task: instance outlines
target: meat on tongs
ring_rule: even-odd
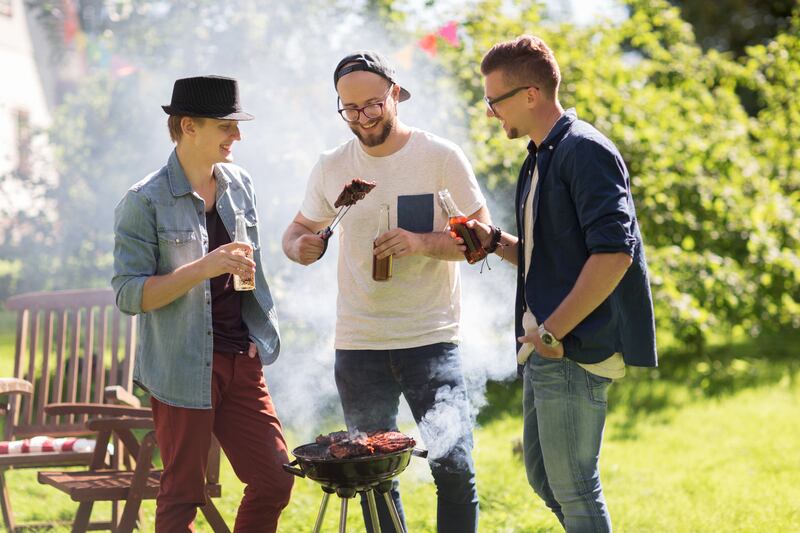
[[[365,181],[359,178],[354,178],[349,184],[345,186],[335,202],[333,207],[351,206],[363,198],[376,186],[376,182],[371,182]]]
[[[365,197],[377,184],[373,181],[366,181],[360,178],[353,178],[349,184],[346,184],[334,203],[334,207],[338,207],[339,211],[330,225],[317,233],[324,240],[324,247],[318,259],[322,257],[327,249],[329,239],[333,233],[333,229],[340,221],[349,209],[357,202]]]

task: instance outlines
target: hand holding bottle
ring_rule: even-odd
[[[393,255],[396,257],[402,257],[412,255],[419,253],[422,245],[418,234],[399,228],[395,228],[377,236],[375,243],[375,248],[373,253],[380,259]]]
[[[232,242],[217,248],[202,258],[204,277],[210,279],[224,274],[243,275],[254,274],[256,265],[252,258],[252,246],[246,243]]]

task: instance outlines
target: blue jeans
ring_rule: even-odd
[[[428,461],[437,489],[437,532],[468,533],[477,532],[478,512],[478,500],[472,456],[472,423],[458,346],[450,343],[440,343],[426,346],[395,350],[336,350],[335,376],[348,430],[370,431],[384,429],[396,429],[400,394],[405,396],[429,452]],[[395,531],[385,503],[380,496],[377,500],[381,531]],[[405,529],[405,520],[396,479],[391,494]],[[367,532],[373,533],[368,516],[366,498],[362,497],[362,506]]]
[[[524,424],[523,442],[525,463],[529,484],[558,518],[568,533],[599,532],[611,532],[611,522],[601,485],[598,463],[607,409],[607,390],[612,380],[592,374],[570,359],[552,360],[543,358],[534,352],[525,364],[523,378],[523,402]]]

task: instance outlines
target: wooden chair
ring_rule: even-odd
[[[110,289],[86,289],[22,294],[6,299],[6,308],[17,312],[17,320],[13,378],[0,378],[0,396],[8,396],[8,404],[0,408],[6,414],[0,418],[4,422],[3,440],[18,440],[40,435],[55,437],[91,436],[95,430],[86,426],[90,417],[150,417],[150,409],[126,410],[124,406],[139,408],[141,403],[134,394],[132,380],[136,343],[136,318],[122,314],[116,307],[114,292]],[[7,530],[12,533],[17,529],[12,511],[8,485],[5,481],[5,471],[11,469],[94,465],[93,453],[60,452],[0,455],[0,505]],[[116,453],[107,459],[107,468],[134,468],[129,454],[125,453],[126,443],[116,433],[112,438]],[[220,446],[213,438],[208,467],[208,482],[212,485],[219,483]],[[111,522],[90,524],[91,528],[114,529],[119,521],[119,500],[112,500]],[[105,454],[105,444],[96,443],[95,454],[100,450]]]
[[[141,504],[144,499],[155,499],[158,492],[161,470],[153,470],[152,459],[156,444],[152,418],[132,408],[121,406],[112,406],[118,409],[117,415],[128,413],[130,417],[90,419],[87,423],[88,428],[99,433],[91,464],[87,471],[76,471],[38,472],[38,482],[50,485],[64,492],[80,504],[72,529],[72,533],[83,533],[89,529],[91,512],[95,501],[125,502],[119,522],[111,525],[110,530],[122,533],[130,533],[136,526]],[[219,446],[215,439],[209,453],[209,464],[206,487],[207,504],[200,508],[213,530],[218,533],[231,533],[210,498],[221,496],[221,487],[219,483]],[[132,468],[108,468],[105,464],[104,448],[113,434],[115,433],[136,458]],[[98,415],[108,415],[108,406],[74,405],[56,405],[45,408],[48,413],[63,415],[82,413]],[[132,430],[149,430],[140,441],[136,440]]]
[[[91,435],[86,426],[87,415],[52,416],[45,413],[44,406],[56,402],[87,402],[102,403],[108,386],[117,399],[138,407],[139,402],[132,393],[132,376],[135,348],[136,318],[121,314],[115,307],[114,294],[110,288],[29,293],[6,299],[6,308],[17,312],[13,378],[17,380],[26,380],[32,384],[30,392],[22,395],[19,390],[7,390],[8,401],[3,409],[3,441],[18,440],[41,435],[53,437],[74,437]],[[8,469],[35,468],[90,464],[92,454],[72,452],[43,452],[0,456],[0,505],[7,530],[13,532],[16,528],[5,473]]]

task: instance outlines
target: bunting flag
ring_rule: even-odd
[[[454,47],[460,46],[460,41],[457,34],[458,26],[458,22],[454,21],[450,21],[433,32],[426,35],[418,41],[418,46],[431,56],[435,56],[437,52],[438,38],[440,38],[450,45]]]
[[[74,39],[76,34],[80,31],[77,13],[75,6],[72,0],[63,0],[62,4],[63,12],[62,30],[63,34],[63,42],[66,44],[70,44]]]
[[[409,44],[399,51],[395,53],[394,58],[395,62],[400,65],[403,69],[408,70],[412,69],[413,59],[413,46]]]
[[[138,68],[122,57],[117,55],[112,55],[110,64],[112,76],[116,79],[122,78],[137,72]]]
[[[431,56],[435,56],[437,52],[437,42],[435,34],[431,33],[432,34],[425,35],[418,43],[419,47]]]
[[[451,21],[444,26],[438,29],[437,35],[441,37],[452,46],[457,47],[460,45],[459,40],[457,34],[458,23],[455,21]]]

